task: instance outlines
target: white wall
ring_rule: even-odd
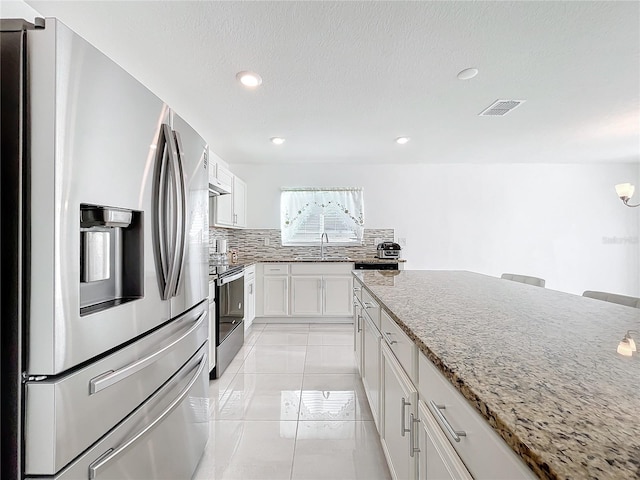
[[[453,269],[468,270],[498,276],[504,272],[526,274],[546,278],[548,288],[580,294],[587,289],[608,291],[640,297],[640,208],[626,208],[617,197],[613,185],[629,181],[640,187],[640,163],[621,164],[539,164],[479,165],[471,164],[437,165],[385,165],[365,166],[314,164],[310,165],[231,165],[231,170],[248,183],[248,227],[253,228],[279,228],[279,196],[281,186],[363,186],[365,191],[365,224],[367,228],[395,228],[397,238],[407,238],[403,254],[409,269]]]
[[[0,0],[0,18],[22,18],[30,22],[33,22],[34,18],[40,16],[38,12],[21,0]]]

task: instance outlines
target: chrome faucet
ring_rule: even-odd
[[[328,243],[329,243],[328,235],[326,233],[322,233],[321,238],[321,259],[324,259],[324,251],[325,239],[327,244]]]

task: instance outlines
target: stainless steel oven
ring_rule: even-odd
[[[219,378],[229,365],[244,343],[244,266],[216,267],[225,271],[219,272],[216,280],[215,295],[216,301],[215,305],[216,317],[215,325],[216,331],[216,365],[212,373],[212,378]]]

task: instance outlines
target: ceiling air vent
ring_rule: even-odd
[[[479,116],[503,116],[505,115],[523,103],[524,103],[524,100],[496,100],[494,103],[480,113]]]

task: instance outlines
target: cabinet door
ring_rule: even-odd
[[[291,276],[292,289],[291,308],[291,314],[294,316],[322,316],[322,277],[318,276]]]
[[[255,297],[256,299],[255,290],[255,278],[245,281],[245,315],[244,320],[245,330],[247,330],[251,325],[255,317]]]
[[[217,164],[216,173],[216,177],[219,183],[226,189],[230,191],[233,189],[233,181],[234,175],[226,168],[222,164]]]
[[[363,353],[362,351],[363,341],[363,325],[364,320],[362,317],[362,308],[358,299],[354,292],[353,300],[354,312],[353,316],[354,320],[354,346],[357,369],[362,374]]]
[[[246,183],[237,177],[234,177],[233,186],[233,199],[234,225],[237,227],[246,227]]]
[[[287,316],[289,312],[288,305],[288,276],[264,276],[263,280],[264,288],[264,316]]]
[[[376,426],[380,430],[379,423],[380,401],[381,367],[380,339],[382,338],[380,333],[367,315],[362,315],[362,327],[364,336],[363,347],[363,364],[361,372],[362,380]]]
[[[208,153],[208,166],[207,166],[209,182],[210,183],[216,184],[217,182],[217,169],[216,171],[217,164],[214,159],[214,155],[212,155],[209,151]]]
[[[334,316],[347,317],[352,315],[352,278],[354,277],[350,276],[323,276],[324,305],[323,312],[325,316]]]
[[[233,214],[233,193],[231,194],[223,195],[219,195],[214,198],[215,210],[214,221],[215,225],[226,226],[233,226],[234,215]],[[233,191],[233,181],[234,177],[232,173],[221,165],[217,165],[217,177],[219,181]]]
[[[213,198],[215,209],[214,222],[216,226],[233,226],[233,200],[232,195],[219,195]]]
[[[411,480],[416,478],[417,464],[417,457],[411,453],[412,442],[411,438],[412,428],[410,419],[411,415],[416,416],[417,412],[417,392],[404,371],[385,342],[381,341],[382,361],[383,401],[381,414],[382,426],[382,444],[393,479],[402,480]]]
[[[428,409],[424,402],[419,401],[419,420],[417,424],[417,444],[419,464],[419,480],[472,480],[472,477],[442,431],[436,420]]]

